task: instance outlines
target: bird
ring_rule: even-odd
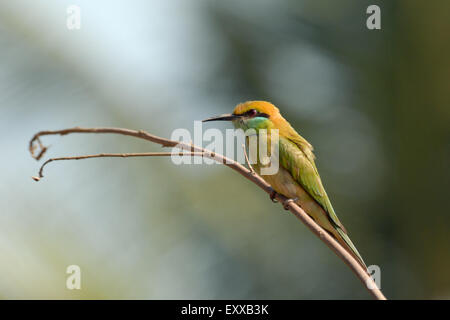
[[[262,168],[271,164],[261,161],[258,155],[255,164],[251,167],[274,189],[270,196],[273,202],[277,193],[282,194],[298,205],[319,225],[343,246],[358,262],[367,271],[367,266],[355,246],[349,238],[347,231],[337,216],[323,185],[316,165],[312,145],[296,131],[282,115],[277,107],[268,101],[248,101],[237,105],[232,113],[204,119],[203,122],[218,121],[231,121],[236,129],[248,130],[252,128],[258,137],[261,129],[265,129],[267,140],[268,152],[270,152],[270,138],[271,130],[278,129],[278,154],[279,168],[275,174],[262,174]]]

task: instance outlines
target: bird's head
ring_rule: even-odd
[[[206,119],[202,122],[215,121],[232,121],[235,127],[245,130],[250,129],[254,129],[257,131],[260,129],[271,129],[275,127],[278,119],[279,121],[281,117],[277,107],[270,103],[265,101],[249,101],[237,105],[232,114],[226,114]]]

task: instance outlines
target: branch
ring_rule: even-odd
[[[40,168],[39,172],[39,176],[33,176],[32,178],[36,181],[40,181],[41,178],[43,178],[43,170],[45,166],[51,162],[55,161],[68,160],[79,160],[95,158],[110,157],[118,157],[122,158],[135,157],[147,157],[170,156],[174,155],[185,156],[202,156],[205,154],[202,152],[190,152],[186,153],[182,152],[177,153],[167,152],[148,152],[146,153],[105,153],[88,155],[78,156],[65,157],[51,158],[44,162]],[[39,159],[43,155],[43,151],[42,151],[34,158]],[[41,150],[47,150],[44,146],[44,149]]]
[[[40,141],[40,137],[47,135],[65,135],[73,133],[109,133],[130,136],[146,140],[160,145],[164,147],[176,147],[185,150],[190,151],[190,153],[182,153],[182,155],[190,155],[206,157],[217,161],[229,167],[254,183],[264,191],[270,195],[273,191],[272,187],[258,175],[253,173],[250,165],[250,170],[237,162],[222,155],[194,145],[162,138],[148,133],[142,130],[139,131],[121,128],[85,128],[76,127],[61,130],[47,131],[43,131],[36,133],[30,141],[29,148],[31,155],[38,160],[42,157],[46,150]],[[381,291],[367,272],[349,252],[345,249],[331,236],[323,229],[300,207],[293,201],[280,194],[276,193],[274,196],[283,206],[297,217],[301,221],[340,258],[344,261],[354,274],[358,277],[369,292],[375,299],[382,300],[386,299]],[[72,160],[105,157],[126,157],[149,156],[168,156],[173,153],[141,153],[137,154],[102,154],[72,157],[55,158],[47,160],[41,168],[39,175],[42,179],[42,171],[44,166],[50,162],[60,160]],[[41,151],[35,156],[35,142],[38,142]]]

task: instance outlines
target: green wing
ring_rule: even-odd
[[[280,137],[279,141],[280,165],[290,172],[292,176],[309,194],[325,211],[328,215],[329,219],[335,227],[336,231],[354,254],[360,261],[363,267],[367,268],[360,254],[348,236],[346,230],[336,215],[329,199],[323,186],[317,169],[314,161],[313,148],[309,143],[292,129],[286,137]]]
[[[332,223],[345,231],[345,230],[335,213],[330,201],[322,184],[319,174],[315,165],[312,153],[312,147],[305,152],[301,149],[306,147],[305,144],[297,144],[289,138],[280,137],[280,164],[291,173],[293,177],[322,207],[328,214]]]

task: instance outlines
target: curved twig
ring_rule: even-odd
[[[167,139],[150,134],[142,130],[133,130],[121,128],[87,128],[76,127],[61,130],[47,131],[42,131],[35,134],[30,141],[29,146],[30,153],[35,159],[39,160],[47,149],[40,142],[40,137],[47,135],[64,135],[74,133],[110,133],[131,136],[149,141],[160,145],[164,147],[176,147],[180,149],[192,151],[186,155],[200,155],[217,161],[229,167],[254,183],[268,194],[273,192],[272,187],[258,175],[237,162],[222,155],[194,145]],[[293,201],[280,194],[276,193],[274,196],[281,204],[299,219],[340,258],[341,258],[359,279],[374,298],[380,300],[386,300],[384,295],[367,272],[350,253],[349,253],[331,236],[323,229],[300,207]],[[51,161],[83,159],[98,157],[106,157],[108,154],[99,154],[86,156],[58,158],[49,159],[41,168],[40,173],[41,178],[43,166]],[[37,155],[34,154],[35,148],[34,141],[37,141],[41,149]],[[155,153],[143,153],[129,156],[155,156]],[[110,154],[110,156],[119,157],[123,157],[124,154]],[[167,156],[172,153],[159,153],[159,155]]]
[[[117,157],[121,158],[136,157],[147,157],[170,156],[174,155],[183,156],[202,156],[205,154],[202,152],[187,152],[189,153],[183,152],[176,153],[170,152],[148,152],[144,153],[104,153],[87,155],[77,156],[63,157],[51,158],[45,161],[41,166],[39,170],[39,176],[31,176],[35,181],[39,181],[43,176],[43,170],[46,165],[54,161],[71,160],[79,160],[96,158],[109,157]],[[41,157],[43,153],[42,150],[38,156]]]

